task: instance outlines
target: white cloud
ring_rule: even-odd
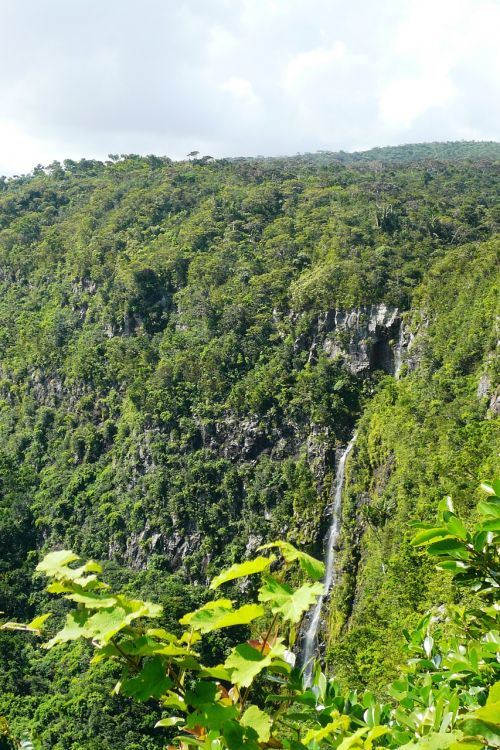
[[[220,87],[222,91],[230,92],[237,100],[242,101],[252,106],[256,106],[259,104],[259,100],[255,93],[251,82],[244,78],[235,76],[231,76]]]
[[[352,52],[342,40],[336,40],[329,48],[320,47],[297,54],[288,63],[284,72],[284,89],[288,102],[295,110],[295,127],[298,132],[310,132],[320,143],[320,147],[331,147],[331,143],[345,143],[347,139],[363,139],[363,128],[367,128],[363,116],[364,112],[373,105],[373,95],[369,85],[372,74],[368,68],[368,62],[363,53]],[[357,82],[360,78],[365,82],[361,87]]]
[[[392,132],[403,133],[411,128],[417,118],[423,115],[433,108],[437,108],[445,116],[447,107],[458,94],[449,76],[427,76],[399,78],[389,82],[382,91],[379,98],[379,119],[382,125]]]
[[[2,120],[0,124],[0,148],[1,156],[0,175],[11,175],[23,171],[23,162],[25,171],[41,163],[46,164],[50,163],[55,144],[47,143],[21,130],[17,124]]]
[[[303,52],[301,52],[292,58],[285,68],[285,88],[289,91],[293,93],[297,85],[301,87],[310,83],[310,77],[324,76],[325,72],[329,72],[340,63],[346,60],[347,56],[347,50],[344,43],[337,40],[328,50],[321,47]]]
[[[231,76],[219,86],[220,91],[227,95],[223,99],[221,110],[224,114],[224,120],[229,119],[230,123],[239,122],[244,123],[246,127],[250,126],[255,127],[262,118],[263,114],[262,104],[260,98],[256,95],[252,83],[243,77]]]
[[[105,157],[108,152],[164,153],[177,158],[194,149],[215,155],[291,153],[319,148],[346,149],[412,141],[471,137],[500,139],[500,3],[496,0],[349,0],[275,0],[44,0],[0,1],[0,45],[7,64],[0,71],[0,173],[26,171],[37,163],[78,156]]]

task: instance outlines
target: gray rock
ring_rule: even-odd
[[[316,482],[319,494],[322,491],[324,478],[332,461],[331,439],[329,434],[328,429],[322,428],[316,425],[312,425],[310,433],[307,438],[306,445],[306,450],[307,460]]]
[[[491,387],[491,382],[489,378],[486,374],[483,374],[480,379],[478,384],[477,391],[477,398],[480,399],[487,397],[490,391]]]
[[[344,310],[327,311],[318,317],[318,334],[324,334],[323,349],[331,358],[341,358],[354,375],[376,369],[381,369],[389,374],[395,374],[395,354],[401,323],[401,315],[398,309],[384,304],[360,306]]]
[[[500,415],[500,386],[498,386],[492,395],[490,400],[489,407],[489,417],[492,418]]]

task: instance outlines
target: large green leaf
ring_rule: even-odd
[[[229,671],[222,665],[218,665],[214,667],[203,667],[201,672],[201,676],[207,676],[212,677],[219,681],[224,680],[229,682],[231,678]]]
[[[208,613],[200,613],[200,621],[195,619],[191,622],[191,626],[203,633],[218,629],[239,625],[247,624],[263,616],[265,612],[264,608],[256,604],[247,604],[236,610],[222,613],[219,617],[215,611]],[[204,614],[210,615],[205,621]]]
[[[78,610],[69,613],[66,618],[66,624],[51,640],[44,645],[45,648],[49,649],[58,644],[70,641],[75,640],[81,637],[87,637],[86,625],[89,615],[85,610]]]
[[[65,572],[65,568],[71,563],[79,559],[78,556],[69,550],[59,550],[47,554],[41,562],[36,566],[36,570],[44,573],[48,576],[53,576]]]
[[[429,543],[438,539],[446,538],[450,536],[450,533],[448,529],[444,527],[436,527],[432,528],[427,528],[419,532],[412,538],[411,543],[414,546],[421,546]]]
[[[242,563],[233,565],[221,573],[213,579],[210,585],[210,589],[215,589],[224,583],[235,579],[262,572],[267,569],[276,558],[273,554],[268,557],[260,556],[252,560]]]
[[[148,606],[139,607],[133,612],[128,612],[122,607],[116,607],[98,610],[91,617],[86,610],[79,610],[68,614],[65,627],[55,635],[53,639],[46,644],[47,649],[52,646],[82,637],[89,638],[98,643],[105,644],[120,631],[127,626],[135,619],[143,615],[143,611],[148,612]]]
[[[216,600],[212,600],[206,603],[201,607],[194,611],[185,614],[179,621],[181,625],[190,625],[192,620],[200,613],[208,610],[229,611],[233,608],[233,601],[228,599],[220,599]]]
[[[484,738],[488,745],[492,745],[494,747],[500,747],[500,723],[492,723],[474,717],[466,719],[460,723],[460,727],[466,736],[477,738]]]
[[[271,717],[256,706],[254,705],[248,707],[241,717],[240,722],[244,727],[250,727],[256,731],[260,742],[267,742],[270,737],[272,722]]]
[[[259,549],[279,548],[286,562],[291,562],[298,561],[301,567],[313,580],[318,581],[324,576],[325,571],[325,567],[322,562],[299,550],[289,543],[284,541],[278,541],[262,545]]]
[[[107,588],[107,585],[97,580],[95,573],[101,573],[103,568],[96,562],[91,560],[76,568],[70,568],[69,564],[79,559],[72,551],[66,550],[60,550],[48,554],[37,566],[36,570],[56,580],[47,589],[53,593],[60,593],[71,591],[73,584],[83,589],[96,588]]]
[[[485,705],[474,712],[474,716],[487,722],[493,723],[497,723],[500,729],[500,681],[497,682],[490,688],[487,700]]]
[[[83,605],[89,609],[96,609],[109,608],[115,606],[118,600],[114,597],[101,595],[97,593],[81,591],[82,592],[77,591],[73,593],[67,594],[65,598]]]
[[[215,702],[219,693],[218,686],[211,682],[202,680],[198,680],[186,693],[185,698],[188,704],[195,707],[199,707],[211,702]]]
[[[432,543],[428,546],[427,550],[430,555],[443,555],[452,554],[461,557],[468,556],[469,553],[463,541],[453,538],[447,538]]]
[[[317,582],[312,584],[307,583],[295,590],[286,584],[280,582],[271,576],[267,576],[264,583],[259,592],[259,600],[270,605],[273,614],[281,614],[284,619],[293,623],[298,623],[304,612],[308,610],[324,592],[323,584]]]
[[[499,518],[495,518],[490,520],[484,521],[482,525],[482,528],[488,531],[500,531],[500,516]]]
[[[461,731],[456,731],[447,733],[436,732],[426,735],[399,748],[399,750],[412,750],[415,748],[419,748],[419,750],[447,750],[447,748],[452,748],[455,743],[464,737]]]
[[[99,610],[88,619],[85,625],[85,636],[99,643],[106,643],[120,631],[128,625],[130,617],[122,607],[114,607],[106,610]]]
[[[236,610],[232,610],[232,603],[227,600],[220,600],[224,606],[216,606],[217,602],[211,602],[198,610],[181,619],[181,624],[189,624],[193,629],[198,630],[202,633],[208,633],[215,630],[232,626],[247,624],[258,618],[262,617],[265,611],[264,608],[256,604],[247,604]]]
[[[123,653],[132,656],[149,656],[158,655],[175,657],[180,656],[197,655],[191,650],[184,646],[173,643],[158,642],[157,640],[146,635],[142,635],[138,637],[135,635],[128,639],[122,639],[120,643],[120,648]]]
[[[466,540],[468,535],[465,527],[461,520],[456,516],[452,515],[448,520],[447,525],[450,532],[457,537],[463,540]]]
[[[117,595],[116,598],[117,604],[127,611],[128,618],[128,622],[132,622],[132,620],[140,617],[155,618],[160,617],[163,611],[163,606],[151,602],[140,600],[132,600],[122,595]]]
[[[171,679],[166,675],[165,668],[160,658],[156,657],[147,661],[139,674],[122,682],[121,691],[126,696],[131,697],[143,702],[153,698],[159,699],[172,685]]]
[[[186,721],[186,729],[195,729],[201,725],[210,731],[214,731],[217,735],[225,724],[236,718],[238,713],[237,707],[233,705],[224,705],[216,701],[207,701],[192,712],[188,714]]]
[[[500,518],[500,501],[496,501],[496,498],[490,498],[489,502],[484,501],[480,501],[477,506],[477,508],[480,514],[486,516],[491,516],[494,518]]]
[[[239,687],[246,687],[250,686],[254,678],[265,668],[269,666],[275,657],[280,657],[284,655],[286,649],[280,644],[273,646],[272,650],[265,655],[245,642],[237,646],[232,650],[223,666],[231,672],[231,680]]]
[[[224,747],[230,750],[260,750],[261,747],[267,747],[267,744],[259,744],[257,733],[253,728],[244,726],[236,720],[226,721],[223,727]]]

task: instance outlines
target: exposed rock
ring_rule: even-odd
[[[335,449],[331,431],[305,420],[283,419],[277,422],[264,414],[242,417],[236,413],[227,411],[216,421],[193,417],[197,428],[193,431],[195,448],[205,448],[231,461],[255,463],[265,453],[271,460],[296,459],[305,454],[316,485],[318,496],[324,495],[326,478],[333,469]],[[382,304],[324,312],[297,336],[294,347],[296,352],[304,352],[303,359],[313,362],[322,350],[330,357],[338,357],[352,373],[364,375],[380,369],[390,374],[398,372],[404,352],[404,364],[408,366],[411,359],[409,352],[414,340],[412,332],[403,325],[400,310]],[[117,557],[134,569],[146,568],[152,553],[162,555],[171,571],[181,568],[185,560],[199,550],[201,538],[196,526],[186,528],[172,516],[170,530],[149,527],[129,533],[126,538],[110,543],[109,557]],[[154,471],[159,463],[158,448],[169,439],[157,426],[142,425],[129,461],[126,490],[132,490],[140,481],[142,476]],[[92,385],[50,378],[39,371],[33,371],[32,386],[38,400],[47,404],[55,403],[66,397],[73,405]],[[125,316],[122,327],[108,323],[105,328],[106,337],[130,335],[144,323],[140,316],[130,314]],[[314,538],[322,519],[315,514],[305,524],[303,531],[306,538]],[[275,325],[281,324],[283,336],[289,325],[297,321],[298,316],[293,314],[281,320],[278,311],[272,311]],[[248,538],[247,553],[253,552],[264,540],[256,533]],[[290,519],[283,519],[282,536],[286,535]],[[500,393],[492,408],[500,410]],[[270,521],[269,510],[263,514]]]
[[[388,306],[384,304],[361,306],[344,310],[327,311],[318,317],[318,335],[324,334],[323,349],[331,358],[340,357],[355,375],[372,370],[380,369],[390,374],[395,373],[395,353],[401,321],[401,316],[398,308]]]
[[[316,481],[318,492],[322,491],[324,479],[328,469],[333,463],[333,452],[327,429],[321,428],[314,424],[306,441],[307,460]]]
[[[498,386],[492,395],[490,400],[489,407],[489,415],[488,413],[489,419],[500,415],[500,386]]]
[[[402,321],[403,331],[402,362],[405,366],[407,372],[414,372],[422,364],[423,352],[424,333],[429,325],[429,318],[422,310],[412,316],[411,323],[411,329],[406,324],[405,320]]]
[[[200,536],[197,532],[189,534],[185,532],[172,530],[168,533],[155,532],[147,525],[141,532],[132,532],[127,537],[124,550],[116,540],[110,543],[108,552],[110,559],[118,557],[122,559],[128,567],[135,570],[146,569],[148,565],[148,560],[152,553],[158,554],[167,559],[170,570],[176,570],[181,567],[185,558],[194,553],[200,544]]]
[[[270,441],[259,421],[257,417],[240,420],[234,415],[230,415],[224,422],[217,423],[217,443],[223,443],[222,450],[222,455],[226,458],[233,459],[237,457],[246,460],[251,460],[257,458],[261,453],[270,448]]]
[[[169,565],[172,570],[180,568],[185,558],[194,553],[199,548],[201,540],[200,534],[196,533],[192,534],[181,533],[176,531],[172,531],[168,534],[161,534],[155,544],[154,551],[163,554],[169,561]]]
[[[487,397],[489,395],[491,387],[491,382],[489,378],[486,374],[483,374],[480,379],[478,384],[477,391],[477,398],[480,399]]]
[[[245,550],[245,556],[255,555],[257,553],[258,549],[264,542],[263,536],[255,533],[249,533],[248,539]]]
[[[95,281],[87,277],[76,277],[71,283],[71,290],[75,295],[79,295],[85,292],[89,294],[95,294],[97,289],[97,285]]]

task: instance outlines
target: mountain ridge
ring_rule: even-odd
[[[64,162],[72,166],[79,164],[110,165],[124,159],[133,158],[148,159],[153,163],[182,163],[209,164],[215,162],[243,163],[248,162],[276,162],[289,161],[321,163],[351,163],[375,161],[398,162],[406,162],[419,161],[427,159],[444,160],[469,159],[498,159],[500,155],[500,141],[475,141],[461,140],[406,143],[393,146],[374,147],[362,150],[348,151],[341,150],[335,151],[322,149],[311,152],[300,152],[294,155],[241,156],[223,157],[199,156],[199,152],[192,152],[196,156],[190,156],[185,159],[172,159],[168,156],[150,155],[146,156],[134,154],[108,155],[108,160],[96,159],[83,157],[78,160],[68,159]],[[0,188],[3,181],[22,180],[42,171],[56,168],[61,163],[57,159],[50,165],[37,165],[30,173],[0,177]]]

